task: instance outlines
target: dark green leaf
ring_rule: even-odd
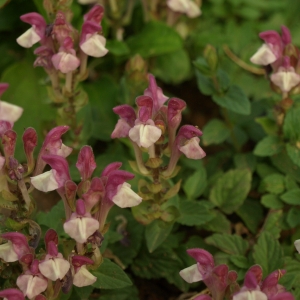
[[[296,260],[291,257],[285,257],[284,260],[284,269],[286,270],[286,274],[281,278],[279,283],[283,285],[287,290],[291,290],[294,287],[299,287],[300,285],[300,261]],[[297,299],[299,298],[294,298]]]
[[[207,77],[197,70],[196,71],[197,84],[200,91],[205,95],[211,95],[215,93],[216,92],[215,88],[211,79]]]
[[[206,230],[214,232],[222,233],[226,233],[227,234],[231,232],[231,224],[230,222],[223,213],[217,210],[213,210],[210,212],[214,214],[214,218],[203,226],[205,229]]]
[[[256,166],[256,157],[251,153],[239,153],[234,156],[234,163],[236,168],[241,169],[248,169],[252,171],[252,172],[255,170]]]
[[[271,174],[264,178],[261,184],[260,188],[262,191],[266,191],[273,194],[279,194],[283,192],[284,192],[285,188],[285,183],[284,185],[285,180],[284,176],[280,174]]]
[[[116,289],[121,288],[132,285],[131,281],[124,271],[118,266],[114,263],[107,259],[105,257],[103,262],[97,270],[98,271],[92,271],[93,275],[97,277],[97,281],[93,284],[94,287],[102,289]]]
[[[141,299],[139,297],[138,289],[134,286],[129,286],[131,287],[127,287],[114,290],[107,290],[101,291],[101,295],[99,299],[104,300],[137,300]]]
[[[183,185],[183,189],[189,199],[195,199],[202,195],[207,185],[207,178],[206,171],[204,167],[202,167],[186,180]]]
[[[269,274],[277,269],[282,269],[284,261],[283,258],[283,252],[281,247],[279,243],[270,233],[266,232],[262,232],[259,237],[257,243],[254,247],[254,251],[253,256],[255,263],[261,266],[263,270],[263,274]]]
[[[249,115],[251,111],[250,101],[249,100],[241,88],[235,85],[232,85],[224,95],[213,94],[213,98],[214,102],[215,102],[222,107],[227,108],[227,109],[232,111],[238,113],[238,114]]]
[[[296,141],[300,140],[300,117],[299,119],[300,111],[300,107],[295,108],[294,106],[292,109],[288,110],[288,111],[284,119],[283,130],[286,137],[292,141]]]
[[[276,120],[271,119],[268,117],[258,117],[260,118],[256,118],[255,121],[256,122],[261,125],[266,134],[272,135],[276,135],[278,130],[278,127],[275,121]]]
[[[243,255],[232,255],[234,256],[230,256],[230,261],[236,266],[243,269],[248,269],[250,266],[250,264],[247,258]]]
[[[294,228],[300,224],[300,219],[299,217],[300,213],[300,209],[297,207],[292,207],[288,212],[286,218],[287,223],[289,224],[290,228]]]
[[[271,210],[268,214],[263,226],[262,230],[263,232],[267,232],[273,235],[274,237],[275,238],[279,238],[282,226],[282,216],[283,214],[282,210]]]
[[[289,191],[280,196],[281,200],[285,202],[286,203],[293,205],[300,205],[300,189],[298,188],[290,190]]]
[[[203,145],[207,146],[211,144],[219,144],[225,141],[230,135],[230,130],[224,122],[218,119],[212,119],[207,123],[203,129],[203,138],[202,136]]]
[[[231,170],[227,172],[219,178],[211,190],[210,197],[210,201],[213,203],[226,213],[229,214],[234,212],[237,208],[241,206],[251,188],[251,171],[247,170],[238,170]]]
[[[267,136],[257,144],[254,150],[254,154],[258,156],[263,156],[263,157],[267,156],[271,156],[280,152],[281,152],[282,148],[282,145],[278,137],[274,136]]]
[[[286,150],[288,155],[293,162],[294,163],[298,166],[300,166],[300,151],[297,147],[290,144],[286,144]]]
[[[273,209],[280,209],[282,208],[284,204],[282,202],[279,198],[279,197],[273,194],[265,194],[267,195],[263,195],[261,199],[261,202],[265,207]]]

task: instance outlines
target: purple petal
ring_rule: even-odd
[[[92,174],[96,167],[95,156],[94,158],[93,149],[89,146],[83,146],[80,151],[78,156],[78,160],[77,161],[76,166],[79,171],[80,172],[82,181],[84,181],[88,179],[92,176]]]
[[[100,23],[103,17],[104,13],[104,8],[100,5],[94,5],[90,11],[86,14],[84,16],[84,21],[89,21],[94,22],[98,24]]]
[[[8,89],[9,85],[8,83],[0,83],[0,98],[4,92]]]
[[[0,297],[2,298],[6,298],[8,300],[23,300],[25,299],[23,293],[17,289],[16,289],[10,288],[12,289],[7,289],[0,292]]]

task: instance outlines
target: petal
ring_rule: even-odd
[[[72,148],[67,146],[63,144],[62,143],[61,148],[57,149],[56,155],[63,156],[61,157],[65,157],[69,156],[69,153],[70,155],[73,149]]]
[[[111,138],[122,138],[127,137],[129,132],[131,128],[131,126],[123,119],[119,119],[116,125],[114,130],[111,135]]]
[[[201,11],[199,7],[195,2],[191,1],[189,1],[189,5],[187,10],[186,11],[187,16],[191,18],[194,18],[200,16],[202,12]]]
[[[18,261],[18,256],[16,252],[14,251],[12,242],[10,241],[7,242],[7,243],[0,245],[0,258],[4,260],[6,262],[13,262]]]
[[[91,285],[96,282],[97,278],[89,272],[86,268],[86,266],[82,266],[79,270],[74,276],[73,281],[73,285],[74,285],[78,287],[82,287],[86,286]]]
[[[57,189],[60,187],[57,181],[56,180],[56,172],[53,168],[52,170],[48,171],[34,177],[31,177],[31,182],[34,187],[39,190],[45,192],[52,191]]]
[[[179,273],[182,278],[187,282],[190,283],[197,282],[203,280],[203,277],[199,271],[198,268],[197,264],[195,264],[191,266],[180,271]]]
[[[34,28],[35,27],[32,27],[29,29],[19,37],[18,36],[17,40],[16,40],[19,45],[26,48],[29,48],[34,44],[40,41],[41,39],[41,38],[36,32]]]
[[[4,101],[1,101],[0,104],[0,120],[3,121],[8,121],[13,123],[17,121],[21,116],[23,112],[23,108],[20,107],[16,105],[14,105]]]
[[[268,297],[263,293],[260,291],[257,290],[253,291],[246,291],[240,292],[237,294],[233,296],[233,300],[268,300]]]
[[[298,252],[299,254],[300,252],[300,239],[299,239],[295,241],[294,244],[296,248],[296,249]]]
[[[278,72],[274,74],[271,75],[271,81],[280,88],[282,92],[288,92],[294,87],[300,83],[300,76],[294,72],[288,72],[282,71],[284,72]]]
[[[265,44],[264,43],[250,59],[251,62],[258,65],[268,65],[276,61],[277,59],[275,55],[269,45]]]
[[[80,64],[80,61],[76,56],[66,52],[60,52],[52,56],[52,62],[55,68],[63,73],[68,73],[75,70]]]
[[[85,243],[90,236],[97,230],[99,229],[99,222],[93,218],[91,217],[76,217],[75,219],[71,219],[68,221],[64,223],[64,229],[67,234],[77,242],[80,243]],[[78,214],[74,214],[72,215],[76,215]]]
[[[37,276],[29,275],[22,275],[17,278],[17,282],[16,283],[19,288],[23,293],[26,296],[30,299],[34,298],[34,297],[43,292],[47,289],[48,283],[48,282],[45,278],[41,278]]]
[[[189,0],[168,0],[167,3],[168,7],[174,11],[177,12],[186,13],[187,10],[189,6],[188,1]]]
[[[148,148],[152,145],[161,137],[161,133],[162,133],[161,129],[153,125],[149,125],[139,124],[133,127],[129,132],[129,137],[141,147]]]
[[[122,208],[136,206],[140,204],[142,200],[142,198],[131,189],[131,185],[125,182],[123,184],[119,185],[117,189],[117,193],[112,199],[113,202],[118,206]]]
[[[68,271],[70,267],[70,263],[66,260],[62,258],[52,258],[54,259],[49,259],[44,261],[39,264],[39,269],[42,274],[47,278],[53,281],[56,281],[57,279],[61,279],[65,276]]]
[[[105,48],[106,40],[103,36],[97,34],[93,34],[84,41],[80,46],[81,50],[86,54],[93,57],[102,57],[108,53],[108,50]]]
[[[207,155],[199,145],[199,143],[200,139],[197,137],[195,137],[187,141],[187,143],[183,146],[179,147],[179,150],[186,155],[187,158],[193,159],[198,160],[196,159],[201,159]]]

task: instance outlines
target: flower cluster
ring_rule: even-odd
[[[84,20],[80,34],[72,26],[67,20],[65,12],[57,11],[53,24],[48,25],[44,19],[40,14],[33,12],[21,16],[22,21],[31,25],[29,29],[17,39],[18,44],[26,48],[28,48],[39,42],[40,46],[34,52],[37,56],[33,66],[42,66],[47,72],[52,80],[55,80],[58,71],[65,74],[72,72],[81,65],[81,72],[86,71],[87,56],[98,57],[104,56],[109,51],[105,48],[106,40],[99,32],[103,29],[100,25],[104,12],[103,6],[95,5],[88,13],[84,15]]]
[[[275,89],[279,90],[283,93],[288,93],[299,85],[300,81],[299,58],[299,49],[292,44],[290,32],[288,28],[284,26],[281,27],[282,33],[281,37],[276,31],[271,30],[259,33],[260,38],[265,42],[250,59],[252,63],[264,66],[270,66],[272,74],[271,73],[270,79]]]
[[[204,249],[195,248],[187,250],[187,252],[191,257],[195,259],[197,263],[183,270],[179,273],[182,278],[189,283],[203,281],[209,289],[211,296],[207,295],[201,295],[196,297],[195,300],[220,300],[226,298],[226,299],[241,300],[251,299],[262,300],[293,300],[294,298],[292,294],[285,291],[285,289],[282,285],[278,284],[278,280],[285,274],[285,270],[277,270],[268,275],[264,280],[262,280],[263,276],[262,268],[258,265],[250,267],[245,276],[244,284],[241,288],[236,281],[237,279],[237,273],[234,271],[229,271],[228,266],[225,264],[215,266],[214,260],[212,255]]]

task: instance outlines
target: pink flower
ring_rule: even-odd
[[[6,289],[2,291],[0,291],[0,297],[9,300],[25,300],[25,298],[22,292],[17,289],[10,288],[12,289]]]
[[[172,10],[176,12],[178,12],[186,14],[188,17],[192,18],[199,17],[197,16],[201,15],[201,11],[199,7],[194,1],[190,0],[168,0],[167,3],[168,7]]]
[[[76,57],[76,52],[73,48],[73,42],[71,37],[66,37],[64,40],[63,44],[64,45],[59,48],[59,52],[58,53],[53,55],[52,58],[52,62],[55,69],[59,70],[63,73],[68,73],[73,71],[78,68],[80,64],[80,60]]]
[[[26,171],[30,174],[34,167],[34,158],[33,156],[34,150],[37,145],[37,134],[34,128],[27,128],[24,132],[23,136],[22,137],[24,148],[25,153],[27,160],[27,164],[28,170]]]
[[[34,44],[44,39],[45,37],[46,23],[44,19],[40,14],[33,12],[20,16],[21,20],[26,23],[28,23],[33,26],[29,29],[17,39],[17,43],[23,47],[28,48],[29,48]]]
[[[89,146],[83,146],[80,151],[78,155],[78,159],[76,165],[76,166],[79,171],[80,172],[82,181],[84,181],[88,179],[92,176],[94,169],[95,171],[96,165],[96,164],[92,148]]]
[[[78,287],[82,287],[86,286],[91,285],[96,282],[97,278],[88,271],[86,267],[87,264],[94,264],[93,260],[90,259],[84,256],[81,256],[77,255],[72,257],[72,264],[74,268],[75,272],[75,274],[73,278],[73,285],[77,286]]]
[[[85,205],[83,200],[79,199],[76,204],[76,212],[71,215],[70,219],[66,222],[64,224],[64,229],[67,234],[77,242],[80,243],[85,243],[90,236],[97,230],[99,229],[99,222],[93,218],[92,217],[90,213],[86,212]]]
[[[97,24],[101,24],[100,23],[104,15],[104,10],[103,6],[99,5],[94,5],[84,16],[84,21],[91,21]]]

